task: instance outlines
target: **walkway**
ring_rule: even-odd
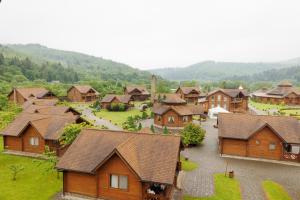
[[[279,164],[255,161],[219,157],[218,150],[217,139],[218,129],[213,128],[214,120],[208,120],[207,122],[203,122],[202,127],[207,130],[206,138],[201,146],[193,148],[187,148],[181,154],[185,156],[199,164],[199,168],[191,172],[186,173],[184,181],[184,193],[197,197],[211,196],[214,192],[213,175],[215,173],[225,173],[226,163],[228,161],[228,170],[234,170],[236,177],[240,181],[243,200],[263,200],[265,199],[261,184],[263,180],[270,179],[277,182],[283,186],[294,200],[300,200],[300,185],[299,181],[300,173],[300,167],[290,166]]]
[[[94,123],[95,126],[106,126],[108,129],[113,130],[122,130],[122,128],[117,126],[113,124],[107,120],[103,119],[98,118],[100,117],[95,116],[91,109],[85,107],[82,111],[82,113],[83,117],[87,118],[89,120]]]

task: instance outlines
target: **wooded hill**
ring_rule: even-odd
[[[161,76],[164,78],[171,80],[190,80],[209,81],[230,80],[232,77],[237,76],[242,77],[246,76],[250,76],[254,74],[258,74],[268,70],[272,70],[281,69],[294,66],[300,63],[300,59],[293,59],[288,61],[275,63],[248,63],[226,62],[220,62],[208,61],[199,63],[185,67],[181,68],[166,68],[150,70],[153,73]]]
[[[73,82],[77,80],[111,80],[141,84],[149,81],[151,75],[150,72],[144,71],[130,67],[128,65],[97,57],[75,52],[58,50],[49,48],[36,44],[30,44],[26,45],[2,45],[0,48],[0,54],[1,52],[6,59],[18,59],[17,63],[8,63],[22,68],[21,72],[28,71],[29,69],[34,71],[42,69],[42,74],[48,74],[48,76],[44,75],[38,75],[35,77],[30,77],[25,72],[24,76],[30,80],[33,78],[41,78],[47,80],[47,81],[58,80],[65,82]],[[62,74],[57,76],[52,76],[50,67]],[[30,68],[30,66],[23,66],[28,60],[37,67]],[[59,76],[67,76],[68,72],[72,74],[73,78],[68,78],[65,80]],[[50,65],[49,69],[44,70],[45,66]],[[17,65],[20,60],[21,65]],[[0,69],[4,69],[2,65]],[[3,72],[0,76],[3,76]],[[19,71],[17,74],[20,75]]]

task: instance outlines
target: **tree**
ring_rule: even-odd
[[[169,131],[166,126],[165,126],[163,130],[163,134],[169,134]]]
[[[152,124],[151,124],[150,128],[153,134],[154,133],[155,133],[154,125]]]
[[[143,110],[141,118],[143,119],[147,119],[148,118],[148,114],[144,111]]]
[[[198,125],[191,123],[189,123],[189,124],[185,126],[183,130],[181,131],[182,139],[184,145],[196,145],[201,144],[205,137],[206,131],[203,129]]]
[[[138,130],[141,130],[142,129],[142,125],[143,124],[139,123],[138,128]]]
[[[17,177],[17,174],[25,169],[24,168],[21,164],[12,164],[14,165],[10,165],[9,168],[11,170],[12,174],[12,180],[15,181]]]
[[[88,125],[84,122],[79,124],[75,124],[73,123],[68,125],[64,127],[62,136],[59,139],[60,143],[65,146],[71,144],[73,142],[84,127],[88,127]]]

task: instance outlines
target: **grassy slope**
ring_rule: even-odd
[[[198,168],[198,163],[188,160],[187,162],[184,158],[181,157],[180,160],[182,164],[182,169],[185,171],[191,171]]]
[[[261,110],[266,111],[275,109],[279,110],[284,108],[287,107],[282,105],[268,104],[261,103],[250,101],[250,103],[249,101],[250,105],[259,110]]]
[[[204,198],[198,197],[194,197],[186,196],[185,195],[184,200],[241,200],[241,195],[239,182],[235,179],[231,179],[227,177],[224,176],[224,174],[216,174],[214,175],[215,189],[215,194],[211,197],[202,197]]]
[[[267,196],[268,200],[292,200],[291,198],[282,186],[272,181],[266,180],[268,181],[264,181],[262,185],[263,185],[263,188]]]
[[[47,163],[40,166],[34,161],[34,159],[23,157],[7,155],[0,153],[0,200],[23,200],[27,199],[34,200],[44,200],[50,198],[62,189],[62,180],[56,178],[56,173],[51,171],[52,172],[47,172]],[[11,177],[11,173],[9,169],[9,166],[15,164],[21,164],[25,169],[17,175],[17,180],[12,182]],[[3,150],[3,139],[0,135],[0,152],[4,151]]]

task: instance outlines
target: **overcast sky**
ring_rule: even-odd
[[[146,1],[140,0],[13,0],[3,0],[0,4],[0,43],[39,43],[48,47],[66,50],[77,51],[125,63],[138,68],[145,69],[163,67],[181,67],[205,60],[250,62],[255,61],[278,61],[300,56],[300,0],[150,0]]]

